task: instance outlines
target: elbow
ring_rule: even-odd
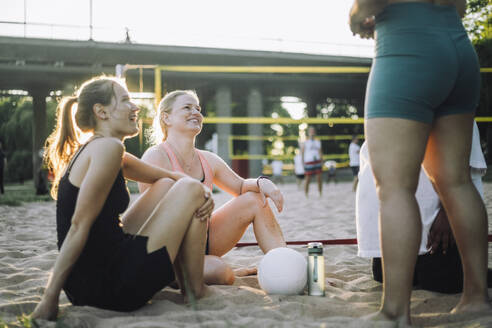
[[[90,225],[89,225],[81,219],[72,219],[70,229],[69,228],[68,234],[73,236],[76,235],[84,234],[84,235],[89,233],[90,229]]]

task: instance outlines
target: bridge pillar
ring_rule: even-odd
[[[313,118],[317,117],[317,100],[313,97],[308,97],[310,98],[303,99],[307,106],[307,113],[309,118]]]
[[[247,111],[249,116],[254,117],[263,117],[263,108],[262,95],[258,88],[252,88],[248,94],[247,103]],[[262,164],[261,160],[257,159],[249,159],[249,177],[256,177],[262,174]],[[248,145],[248,153],[251,155],[258,155],[263,154],[263,140],[249,140]],[[263,130],[261,124],[248,124],[247,128],[248,130],[248,135],[253,136],[263,136]]]
[[[46,133],[45,129],[46,125],[46,98],[48,94],[47,90],[37,89],[29,91],[33,99],[32,143],[33,176],[36,194],[45,194],[48,192],[47,187],[46,172],[41,170],[43,162],[43,148],[46,137]]]
[[[226,124],[217,124],[218,144],[218,155],[229,165],[231,165],[231,160],[229,157],[229,137],[232,133],[232,125],[228,123]],[[216,94],[217,116],[220,117],[231,117],[231,91],[229,87],[225,86],[221,86],[217,89]]]

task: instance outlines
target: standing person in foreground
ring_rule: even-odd
[[[195,138],[201,132],[203,120],[198,98],[195,92],[187,90],[177,90],[167,94],[159,104],[158,113],[154,120],[155,141],[160,143],[148,149],[141,158],[147,162],[165,169],[182,172],[201,182],[211,189],[213,184],[235,197],[220,208],[213,212],[208,229],[208,238],[205,261],[205,281],[209,284],[233,284],[235,277],[233,271],[220,257],[233,248],[240,239],[249,225],[253,224],[254,233],[260,247],[265,254],[273,248],[286,246],[281,230],[269,205],[266,198],[271,198],[278,210],[282,212],[283,204],[283,196],[277,187],[269,180],[261,176],[256,179],[244,179],[239,176],[219,157],[212,152],[195,149]],[[131,231],[138,231],[142,221],[130,218],[123,223]],[[236,271],[237,275],[254,274],[256,269]],[[140,183],[139,188],[142,193],[150,187],[147,183]]]
[[[484,204],[471,180],[469,163],[474,113],[479,100],[480,76],[478,59],[461,21],[466,5],[466,0],[449,0],[409,2],[402,0],[355,0],[350,13],[350,26],[353,33],[366,37],[376,36],[376,52],[368,82],[365,105],[365,129],[371,165],[375,177],[380,205],[380,218],[383,272],[383,296],[380,311],[373,316],[377,320],[395,320],[404,325],[410,324],[410,301],[414,268],[419,247],[422,228],[419,211],[415,196],[421,164],[433,183],[448,217],[461,255],[464,275],[463,294],[453,312],[490,310],[487,289],[487,216]]]
[[[353,175],[353,191],[355,192],[357,188],[358,180],[359,164],[360,166],[359,159],[360,147],[358,143],[359,139],[355,134],[352,138],[351,142],[348,149],[349,157],[349,165],[352,171]]]
[[[172,172],[152,166],[125,152],[123,140],[138,133],[138,108],[130,99],[127,89],[115,79],[100,77],[83,83],[76,97],[67,97],[58,106],[57,127],[48,139],[46,159],[55,176],[52,192],[53,197],[57,199],[57,228],[59,253],[42,299],[33,312],[32,318],[55,319],[57,315],[59,296],[62,288],[73,305],[87,305],[119,311],[132,311],[144,305],[157,292],[174,280],[173,264],[186,297],[203,297],[208,289],[203,282],[203,265],[206,234],[206,222],[213,209],[213,202],[209,191],[194,180]],[[150,184],[148,190],[125,212],[129,203],[129,195],[126,186],[125,177]],[[144,223],[137,233],[125,234],[119,224],[119,216],[122,220],[137,219]],[[77,128],[94,136],[82,145]],[[77,104],[74,123],[72,117],[72,106]]]
[[[462,291],[463,285],[463,272],[459,253],[455,243],[445,210],[442,207],[438,196],[426,174],[421,169],[417,190],[415,195],[421,215],[422,227],[421,241],[414,274],[413,285],[427,290],[445,293],[458,293]],[[378,217],[378,202],[375,183],[368,157],[367,142],[361,146],[359,182],[356,195],[356,213],[358,252],[359,256],[372,259],[373,280],[383,282],[379,240]],[[487,166],[481,148],[478,128],[475,122],[471,151],[470,162],[471,178],[483,200],[482,176],[485,174]],[[492,287],[492,270],[488,269],[488,287]]]
[[[316,131],[314,127],[310,126],[308,129],[308,138],[301,146],[301,153],[303,156],[303,160],[305,172],[305,193],[306,197],[308,196],[310,180],[312,175],[316,175],[317,179],[319,194],[321,197],[322,193],[322,152],[321,143],[319,139],[315,139]]]

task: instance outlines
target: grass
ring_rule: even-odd
[[[34,187],[33,181],[27,181],[23,184],[9,184],[5,186],[5,193],[0,195],[0,205],[16,206],[20,206],[24,203],[29,202],[41,202],[52,201],[50,194],[44,195],[36,195],[36,191]]]
[[[17,321],[8,323],[6,322],[1,318],[0,319],[0,328],[20,327],[27,328],[35,328],[39,327],[35,320],[32,320],[28,315],[24,314],[17,316]]]

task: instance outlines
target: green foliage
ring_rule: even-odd
[[[20,206],[24,203],[29,202],[45,202],[54,200],[48,195],[36,195],[32,179],[24,184],[9,184],[5,186],[5,193],[0,196],[0,205],[15,206]]]
[[[31,98],[23,96],[8,96],[0,98],[0,140],[3,141],[3,149],[7,156],[7,165],[5,178],[6,182],[21,182],[32,178],[32,131],[33,107]],[[57,103],[49,97],[47,103],[45,134],[51,133],[55,125],[55,116]]]
[[[470,37],[474,42],[485,39],[490,39],[492,36],[492,3],[488,0],[468,0],[467,5],[467,10],[464,19],[463,18],[464,25],[470,36]]]

